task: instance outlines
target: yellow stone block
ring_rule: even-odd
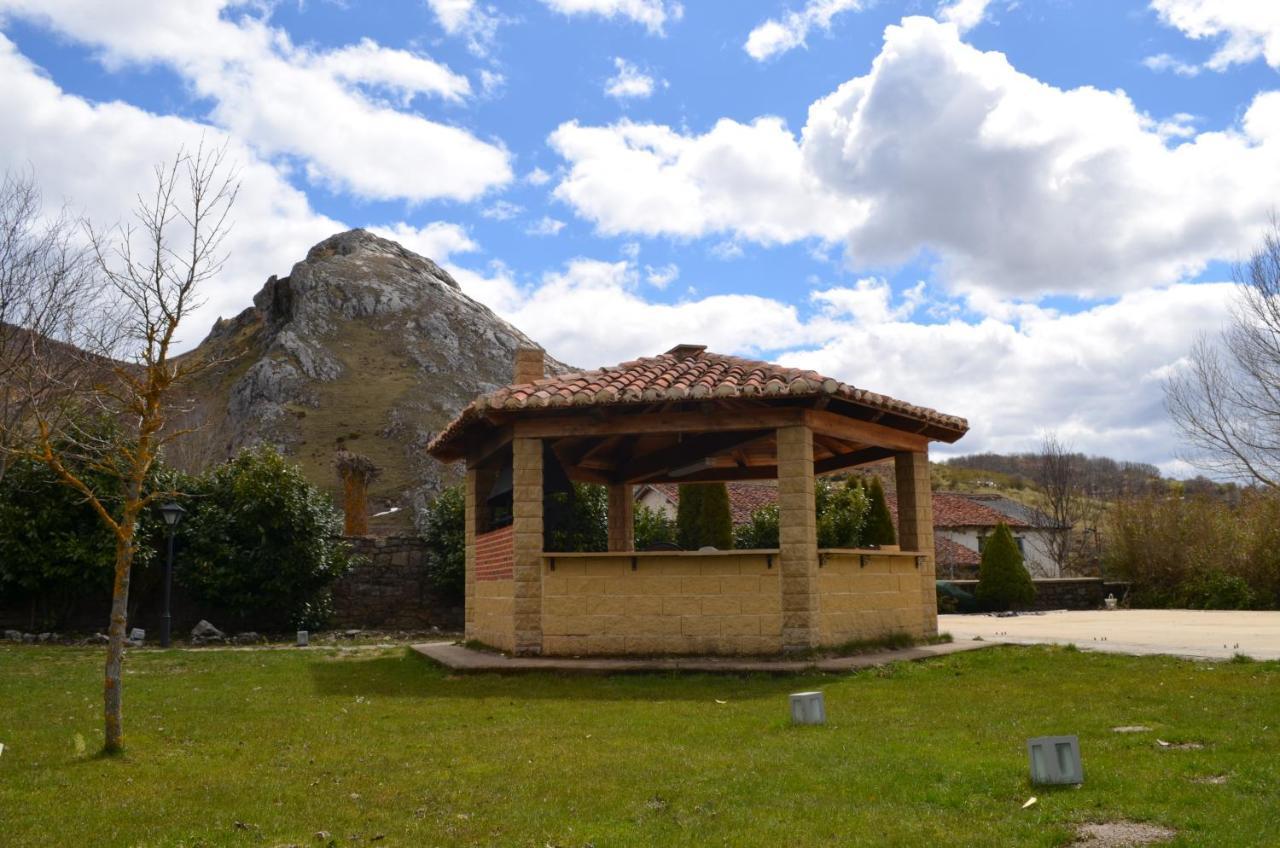
[[[701,611],[703,615],[723,615],[736,614],[741,613],[740,598],[729,595],[708,595],[701,598]]]

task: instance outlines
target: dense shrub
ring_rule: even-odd
[[[418,527],[426,548],[425,570],[428,581],[442,596],[455,601],[463,597],[465,584],[465,493],[462,485],[455,485],[442,491],[436,499],[427,505],[419,518]]]
[[[115,537],[80,494],[61,482],[44,463],[19,458],[11,463],[0,486],[0,596],[6,607],[28,607],[31,627],[58,628],[85,600],[102,600],[104,621],[113,578]],[[136,600],[150,577],[162,521],[153,512],[145,513],[139,523],[133,571]],[[117,481],[80,463],[72,470],[97,492],[109,493]],[[153,484],[158,488],[176,485],[172,472],[157,465],[153,472]],[[107,496],[102,499],[109,510],[117,507],[120,499]]]
[[[983,550],[979,572],[979,581],[975,593],[978,600],[986,609],[999,610],[1023,608],[1031,604],[1035,597],[1035,587],[1023,561],[1022,555],[1007,525],[1000,523],[986,541]]]
[[[815,484],[815,507],[819,548],[849,548],[858,546],[862,533],[868,507],[867,495],[856,482],[841,484],[820,478]],[[780,535],[780,518],[778,505],[774,504],[755,510],[747,522],[735,529],[735,545],[740,548],[770,549],[779,547]]]
[[[859,546],[863,535],[869,504],[865,490],[852,479],[843,483],[836,483],[820,477],[815,484],[815,505],[817,528],[818,546],[824,548],[853,548]]]
[[[705,546],[710,546],[723,550],[733,548],[733,525],[727,488],[724,483],[693,483],[680,485],[677,518],[678,543],[684,550],[696,550]]]
[[[1107,518],[1105,537],[1105,562],[1107,577],[1131,581],[1130,602],[1135,606],[1173,608],[1232,609],[1280,609],[1280,496],[1246,491],[1236,504],[1211,496],[1174,497],[1148,496],[1116,502]]]
[[[246,450],[197,479],[187,506],[190,513],[181,526],[185,560],[176,575],[198,600],[226,609],[230,615],[248,621],[315,628],[323,624],[330,611],[330,585],[352,565],[350,546],[337,537],[342,525],[341,516],[326,495],[306,480],[299,469],[268,447]]]
[[[548,510],[548,520],[546,528],[545,549],[550,551],[573,552],[606,551],[608,544],[608,494],[605,486],[596,484],[574,483],[572,493],[554,493],[548,497],[558,508]]]
[[[661,511],[640,505],[635,508],[633,517],[634,535],[634,543],[636,550],[645,550],[656,544],[676,544],[677,536],[676,522]]]
[[[735,528],[735,547],[742,549],[775,549],[779,547],[779,507],[775,504],[770,504],[754,511],[747,522],[739,525]]]

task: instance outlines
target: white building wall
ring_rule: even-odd
[[[1061,576],[1059,570],[1050,553],[1049,543],[1051,531],[1029,528],[1010,528],[1016,540],[1021,538],[1024,562],[1032,578],[1052,578]],[[975,551],[980,549],[979,539],[981,535],[987,535],[995,528],[935,528],[935,536],[946,538]]]

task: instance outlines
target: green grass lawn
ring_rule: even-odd
[[[1161,823],[1179,830],[1177,845],[1280,845],[1280,665],[1124,657],[1046,648],[998,648],[848,675],[789,678],[688,676],[454,676],[401,649],[133,652],[126,662],[127,757],[95,757],[100,741],[100,652],[65,648],[13,646],[0,651],[0,844],[4,846],[393,845],[1059,846],[1070,842],[1075,823],[1123,818]],[[1029,787],[1024,742],[1031,735],[1079,733],[1086,775],[1084,787],[1048,790]],[[812,687],[826,692],[829,726],[793,729],[787,722],[787,693]],[[1162,749],[1157,740],[1203,742],[1200,750]],[[1116,725],[1149,725],[1152,733],[1116,734]],[[1222,774],[1225,784],[1196,782]],[[1040,803],[1019,809],[1033,793]]]

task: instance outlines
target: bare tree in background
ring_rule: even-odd
[[[0,179],[0,482],[26,435],[33,405],[47,401],[50,395],[70,391],[85,370],[84,351],[98,331],[87,319],[100,292],[90,253],[78,237],[76,225],[64,210],[53,216],[46,216],[33,173],[9,174]]]
[[[1040,489],[1043,507],[1033,521],[1039,529],[1046,531],[1048,552],[1062,573],[1070,573],[1078,564],[1090,541],[1088,537],[1091,531],[1095,545],[1099,512],[1099,502],[1083,456],[1074,452],[1053,432],[1043,435],[1037,459],[1036,482]]]
[[[1216,342],[1202,336],[1191,349],[1188,367],[1165,384],[1166,405],[1174,421],[1197,451],[1187,459],[1208,470],[1280,491],[1280,223],[1274,218],[1261,246],[1244,265],[1237,266],[1233,275],[1241,290],[1229,324]]]
[[[197,373],[216,363],[191,357],[174,358],[173,347],[180,324],[198,305],[198,289],[221,271],[225,258],[222,248],[238,188],[224,160],[226,148],[209,151],[202,146],[193,152],[180,151],[171,163],[156,167],[154,193],[137,199],[133,223],[108,232],[89,231],[94,263],[105,287],[105,296],[95,304],[95,315],[104,317],[85,331],[118,329],[120,336],[103,339],[96,349],[109,350],[118,357],[72,394],[31,405],[33,434],[28,454],[46,464],[64,484],[81,494],[115,537],[114,581],[104,684],[105,751],[119,753],[124,747],[121,690],[128,598],[140,516],[155,503],[176,493],[153,489],[152,470],[164,446],[185,433],[172,422],[186,413],[174,399],[185,399],[181,387]],[[112,480],[113,491],[98,491],[75,470],[86,463]],[[81,425],[94,417],[106,417],[119,425],[106,431]]]

